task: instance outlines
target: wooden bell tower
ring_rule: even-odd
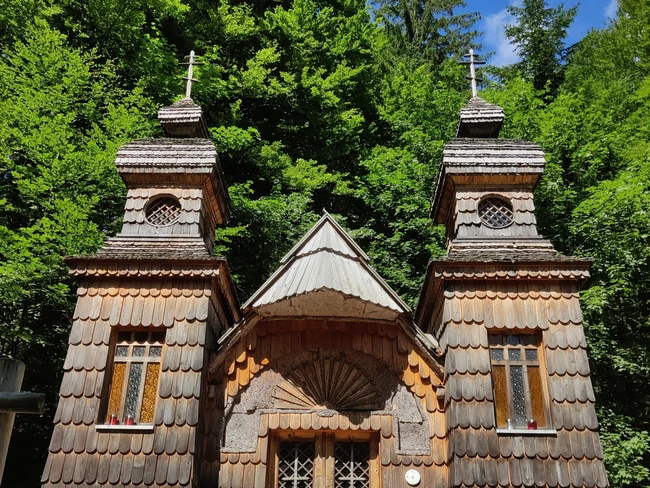
[[[124,145],[117,154],[116,167],[128,189],[122,230],[94,255],[66,259],[79,283],[78,294],[49,455],[42,479],[44,486],[93,485],[190,486],[195,469],[195,448],[207,386],[206,372],[209,352],[220,335],[240,318],[240,308],[226,261],[212,255],[214,227],[225,223],[229,215],[229,199],[214,145],[208,139],[201,108],[188,97],[158,112],[167,138],[139,140]]]
[[[502,109],[474,96],[461,112],[457,138],[446,145],[431,212],[434,221],[447,227],[448,257],[430,262],[415,319],[423,330],[436,336],[445,355],[445,403],[449,456],[449,486],[589,486],[608,487],[600,442],[578,292],[589,275],[590,260],[562,256],[537,232],[533,193],[546,164],[542,148],[527,141],[498,139],[504,117]]]

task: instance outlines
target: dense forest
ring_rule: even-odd
[[[76,290],[61,257],[93,252],[119,228],[125,192],[113,164],[117,148],[130,139],[162,135],[156,119],[157,108],[181,98],[183,69],[178,63],[192,48],[204,58],[192,96],[206,111],[210,135],[219,152],[234,207],[232,222],[217,231],[217,252],[228,257],[242,302],[270,275],[284,252],[315,222],[324,207],[336,216],[369,254],[376,269],[409,304],[415,304],[428,260],[444,254],[443,230],[427,217],[443,144],[454,137],[458,113],[470,95],[460,56],[476,43],[478,14],[458,14],[462,0],[381,0],[368,4],[362,0],[11,0],[0,7],[0,353],[22,359],[28,367],[24,388],[47,393],[48,409],[43,417],[18,417],[3,486],[37,487],[47,448]],[[567,46],[564,39],[577,10],[549,7],[544,0],[525,0],[510,10],[516,21],[505,30],[521,58],[514,66],[484,69],[482,97],[505,108],[507,120],[501,136],[534,140],[545,149],[549,166],[535,196],[542,233],[565,255],[594,256],[593,276],[582,298],[609,477],[613,487],[650,487],[650,274],[650,3],[646,0],[619,0],[617,17],[602,29],[590,31],[577,45]]]

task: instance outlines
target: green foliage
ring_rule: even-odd
[[[551,95],[555,94],[562,81],[563,61],[565,50],[564,40],[568,30],[578,11],[578,6],[566,9],[562,3],[557,7],[549,7],[546,0],[523,0],[522,5],[511,5],[507,7],[508,12],[514,16],[516,22],[505,27],[505,34],[515,46],[517,54],[522,58],[518,67],[526,78],[532,81],[534,87],[538,90],[548,89]]]
[[[490,88],[489,96],[504,106],[509,119],[506,130],[511,136],[532,138],[542,145],[547,155],[547,170],[535,195],[540,229],[563,253],[593,257],[592,279],[581,295],[594,382],[599,404],[606,461],[612,486],[625,487],[648,486],[650,461],[650,423],[647,419],[650,403],[647,387],[650,371],[650,229],[650,76],[647,63],[650,29],[650,10],[644,2],[619,2],[619,16],[607,29],[591,31],[576,47],[565,69],[565,80],[550,104],[545,86],[537,90],[533,80],[508,79]]]
[[[75,296],[61,256],[94,252],[102,243],[105,233],[114,231],[123,203],[123,187],[115,172],[113,162],[118,146],[135,136],[150,133],[151,104],[136,90],[130,92],[115,88],[116,75],[111,63],[100,64],[94,56],[69,47],[66,38],[41,19],[24,28],[24,40],[16,41],[11,52],[0,60],[0,209],[0,352],[26,361],[29,365],[25,385],[54,395],[60,382],[59,369],[66,347],[70,316]],[[19,425],[17,434],[44,439],[49,437],[49,412],[47,418]],[[11,452],[36,461],[44,455],[42,442],[21,446],[28,454],[15,447]]]
[[[449,54],[461,55],[465,53],[471,47],[476,47],[474,40],[477,34],[473,28],[479,17],[479,13],[468,13],[458,14],[454,9],[466,6],[465,2],[460,0],[382,0],[377,3],[376,14],[384,28],[390,41],[388,45],[391,57],[394,53],[415,59],[419,62],[423,58],[431,61],[435,64],[442,64]]]
[[[454,137],[458,112],[469,95],[464,69],[452,59],[474,44],[474,14],[457,14],[461,0],[384,0],[371,13],[363,0],[218,0],[59,1],[17,0],[0,7],[0,175],[0,348],[29,364],[25,388],[48,392],[55,399],[75,294],[62,257],[95,251],[120,225],[124,188],[112,165],[117,148],[129,139],[155,134],[155,109],[181,94],[183,71],[176,62],[192,48],[205,57],[192,96],[205,110],[211,138],[217,146],[233,203],[230,225],[216,230],[216,252],[227,256],[243,302],[276,268],[281,257],[318,218],[323,208],[339,216],[370,256],[376,269],[411,306],[416,303],[428,259],[444,254],[444,231],[429,220],[428,208],[444,143]],[[618,18],[605,29],[592,31],[565,57],[564,38],[575,9],[549,8],[543,0],[527,0],[511,9],[519,24],[508,29],[523,62],[499,71],[482,95],[505,108],[507,119],[502,136],[535,140],[545,148],[549,165],[536,193],[539,226],[562,253],[594,256],[593,278],[582,299],[609,472],[613,487],[637,487],[650,485],[650,395],[646,386],[650,378],[650,239],[650,74],[650,8],[645,0],[620,0]],[[19,420],[14,437],[10,462],[4,481],[12,486],[36,486],[50,432],[50,418]],[[33,479],[24,477],[25,460],[29,460]]]

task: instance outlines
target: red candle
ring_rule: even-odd
[[[530,419],[528,422],[528,430],[537,430],[537,421],[534,419]]]
[[[125,425],[133,425],[135,424],[134,419],[134,417],[130,415],[128,415],[126,416]]]
[[[117,415],[115,414],[111,414],[109,423],[111,424],[109,425],[119,425],[119,421]]]

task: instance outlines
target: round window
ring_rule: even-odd
[[[145,210],[145,218],[148,223],[155,226],[167,226],[173,224],[179,220],[181,213],[181,207],[180,203],[176,198],[169,196],[165,196],[156,198],[150,201]]]
[[[503,199],[495,197],[489,197],[482,200],[479,205],[479,216],[482,222],[489,227],[497,229],[504,228],[512,224],[514,219],[512,205],[507,201]]]

